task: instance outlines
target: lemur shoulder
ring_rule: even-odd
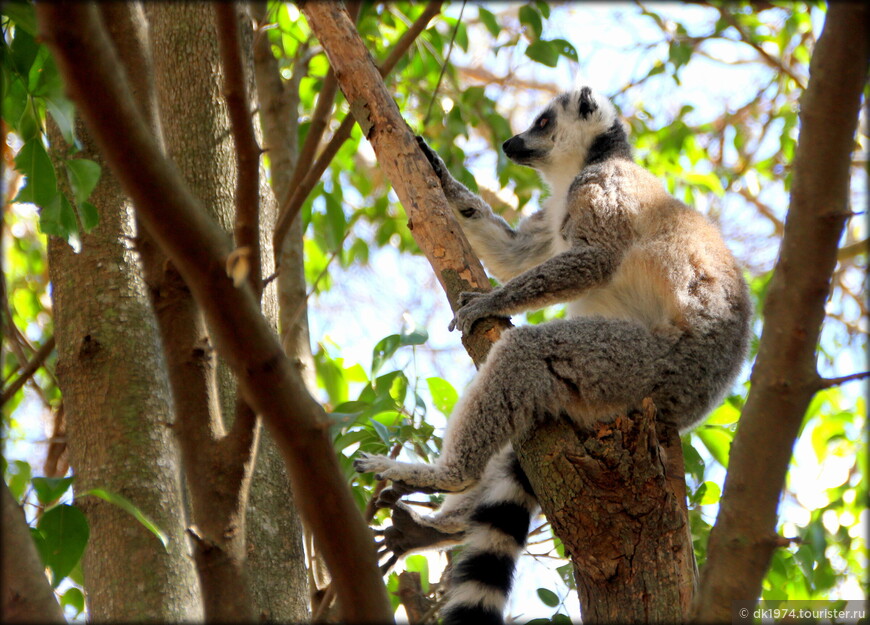
[[[385,554],[393,552],[389,564],[407,550],[432,544],[464,541],[467,546],[454,570],[444,623],[500,623],[515,564],[538,505],[509,445],[513,434],[531,429],[542,416],[566,415],[583,426],[613,418],[652,396],[661,419],[686,430],[705,416],[722,398],[740,370],[748,344],[750,312],[748,290],[737,265],[716,228],[700,214],[668,194],[659,180],[633,161],[626,133],[610,102],[586,87],[556,97],[526,130],[503,143],[504,153],[514,162],[537,169],[552,191],[540,210],[512,228],[481,199],[453,178],[435,152],[420,142],[468,239],[501,287],[487,293],[466,293],[451,325],[466,333],[483,316],[505,316],[566,301],[568,318],[505,331],[450,417],[440,457],[432,466],[361,454],[354,467],[393,481],[395,493],[443,491],[453,493],[438,512],[421,517],[402,502],[388,501],[394,508],[394,528],[385,534]]]

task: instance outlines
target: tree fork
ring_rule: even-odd
[[[131,95],[123,71],[93,5],[70,2],[40,3],[36,8],[40,34],[52,51],[71,97],[115,174],[133,201],[142,222],[177,267],[207,319],[218,349],[238,377],[241,393],[270,428],[282,452],[300,511],[312,528],[335,580],[343,621],[350,623],[391,622],[392,614],[379,573],[370,533],[357,510],[327,434],[328,421],[321,406],[311,397],[261,313],[249,284],[235,287],[224,269],[230,242],[208,215],[161,150]]]
[[[597,586],[592,583],[580,592],[585,615],[598,620],[622,620],[630,613],[638,622],[683,620],[687,616],[695,585],[694,560],[685,511],[685,491],[681,454],[676,468],[665,471],[653,424],[653,408],[649,403],[641,420],[622,418],[619,425],[602,425],[598,432],[608,430],[620,435],[589,437],[565,421],[550,419],[531,436],[514,443],[522,463],[557,533],[585,572],[577,578],[582,582],[596,573],[584,570],[591,562],[582,555],[609,547],[610,575]],[[487,278],[451,212],[436,177],[387,90],[369,54],[340,3],[305,2],[301,8],[328,57],[351,109],[406,211],[413,236],[431,264],[454,310],[461,290],[490,290]],[[477,365],[481,364],[493,342],[511,325],[504,319],[482,320],[462,342]],[[612,458],[621,458],[621,464],[610,471],[610,483],[619,486],[605,497],[603,488],[597,503],[586,502],[586,487],[595,476],[582,474],[597,462],[604,468]],[[670,450],[679,449],[679,437],[672,430],[667,439]],[[631,476],[645,477],[641,485],[623,478],[617,469]],[[618,563],[630,562],[635,553],[643,554],[635,566]],[[587,445],[595,449],[598,461],[583,450]],[[586,518],[585,532],[576,529],[574,524]],[[634,518],[631,511],[646,510],[646,517]],[[571,465],[575,457],[588,459],[579,466]],[[625,507],[621,502],[629,496],[634,507]],[[633,453],[626,452],[633,439]],[[587,525],[591,516],[597,523]]]

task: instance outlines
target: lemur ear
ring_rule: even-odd
[[[589,87],[583,87],[580,92],[579,103],[579,113],[582,118],[586,118],[593,112],[598,109],[598,106]]]

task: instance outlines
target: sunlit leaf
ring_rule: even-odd
[[[161,529],[147,516],[136,506],[126,498],[116,493],[111,493],[103,489],[97,488],[80,493],[77,497],[83,497],[89,495],[93,495],[117,506],[127,512],[137,520],[143,527],[156,536],[165,549],[168,545],[169,539],[168,535]]]
[[[421,588],[424,594],[428,594],[429,590],[429,566],[428,559],[422,555],[410,555],[405,560],[405,570],[412,572],[420,573],[420,580]]]
[[[433,405],[443,414],[449,417],[453,410],[454,406],[458,399],[458,394],[454,387],[445,379],[437,377],[429,377],[426,380],[432,399]]]

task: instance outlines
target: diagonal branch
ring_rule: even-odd
[[[732,601],[756,601],[773,551],[778,505],[794,443],[808,404],[820,385],[816,365],[816,350],[833,272],[837,261],[838,242],[848,215],[850,162],[870,50],[870,40],[864,27],[870,12],[864,4],[833,3],[829,8],[824,28],[811,61],[809,86],[802,97],[801,128],[793,169],[794,180],[779,259],[776,265],[765,305],[765,323],[748,398],[735,436],[718,517],[710,537],[707,560],[695,609],[695,617],[702,622],[731,621]]]
[[[54,54],[70,96],[120,182],[133,201],[142,222],[182,274],[207,319],[218,349],[238,377],[241,394],[266,422],[282,452],[301,513],[313,531],[335,581],[344,622],[391,622],[391,611],[380,577],[368,530],[356,506],[328,438],[328,421],[321,406],[310,396],[262,314],[248,284],[236,288],[225,273],[225,261],[231,246],[219,228],[212,222],[171,163],[163,155],[131,95],[121,67],[93,5],[70,2],[40,3],[36,8],[40,33]]]
[[[55,337],[52,335],[36,352],[21,370],[21,374],[4,389],[0,398],[0,405],[4,404],[15,395],[20,388],[36,373],[55,348]]]

